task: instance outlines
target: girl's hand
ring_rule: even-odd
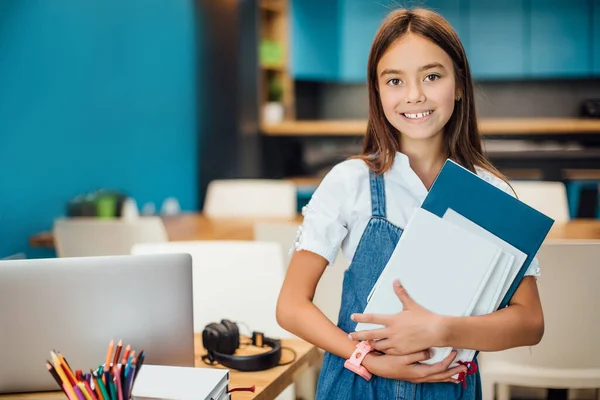
[[[369,353],[364,359],[363,364],[369,371],[375,375],[391,379],[408,381],[414,383],[437,382],[445,382],[458,383],[461,381],[451,378],[451,377],[462,372],[466,372],[468,368],[462,364],[451,369],[447,369],[457,355],[456,351],[454,351],[442,361],[438,363],[430,365],[417,363],[430,358],[429,351],[425,350],[420,352],[408,355],[402,356],[382,355],[378,353]]]
[[[367,340],[375,349],[389,355],[408,355],[432,347],[446,347],[444,343],[447,330],[444,317],[433,313],[414,302],[397,279],[394,283],[394,290],[403,306],[403,311],[397,314],[391,315],[361,314],[353,314],[351,318],[356,322],[384,325],[384,328],[350,333],[349,339],[361,341]]]

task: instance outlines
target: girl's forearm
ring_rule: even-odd
[[[301,300],[292,304],[278,305],[277,312],[277,319],[279,324],[288,331],[324,350],[343,358],[347,359],[351,356],[358,342],[349,340],[348,335],[334,324],[309,300]]]
[[[481,316],[465,317],[446,317],[444,323],[445,328],[442,337],[442,347],[448,347],[468,349],[475,349],[481,351],[500,351],[515,347],[536,345],[541,340],[544,330],[543,314],[528,312],[526,307],[516,304],[490,314]]]

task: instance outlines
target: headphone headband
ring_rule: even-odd
[[[223,353],[213,352],[214,360],[226,367],[241,371],[259,371],[272,368],[278,365],[281,357],[281,344],[279,340],[270,339],[265,337],[263,343],[267,346],[272,347],[272,349],[264,353],[255,355],[241,356],[228,355]]]
[[[203,332],[203,344],[208,353],[206,357],[211,362],[215,361],[228,368],[243,371],[259,371],[272,368],[278,365],[281,358],[281,341],[265,337],[260,332],[253,332],[253,336],[252,341],[253,345],[260,347],[267,346],[272,348],[268,351],[257,355],[239,356],[233,355],[239,347],[239,331],[236,324],[228,320],[222,320],[221,323],[213,323],[206,326]]]

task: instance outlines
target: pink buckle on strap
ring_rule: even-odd
[[[478,369],[477,363],[473,362],[468,362],[458,361],[458,364],[463,365],[467,367],[467,372],[465,373],[463,372],[459,373],[458,380],[462,382],[463,389],[464,388],[466,388],[467,384],[466,379],[468,375],[472,375],[477,373]]]

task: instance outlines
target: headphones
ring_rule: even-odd
[[[278,340],[265,337],[261,332],[252,332],[252,345],[259,347],[271,347],[271,350],[261,354],[246,356],[235,356],[233,355],[240,345],[240,336],[237,324],[225,319],[218,323],[212,323],[206,326],[202,333],[203,345],[207,351],[207,355],[201,357],[205,363],[209,362],[212,365],[215,361],[228,368],[243,371],[259,371],[269,369],[278,365],[281,358],[282,349],[281,342]]]

